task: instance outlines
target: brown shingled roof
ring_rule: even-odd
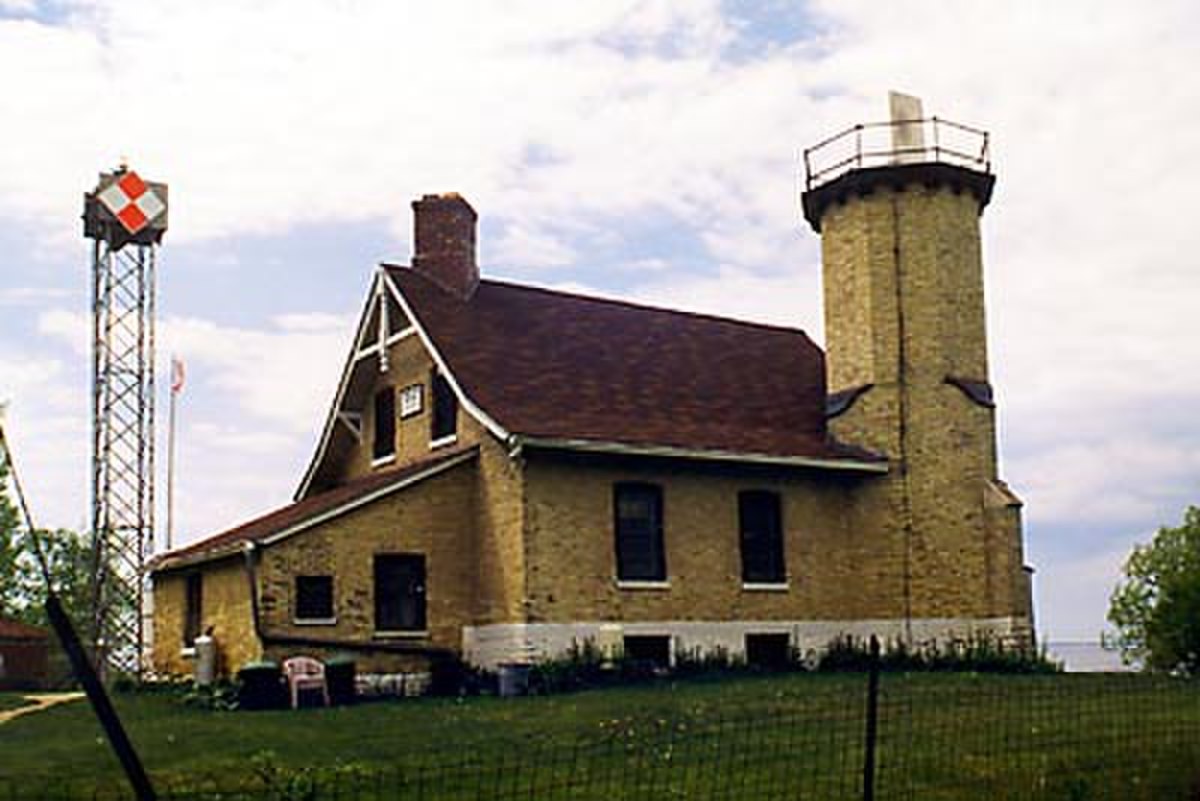
[[[786,457],[877,459],[871,454],[836,443],[827,433],[825,419],[825,372],[823,352],[800,330],[656,308],[488,280],[481,281],[469,301],[463,302],[410,268],[388,266],[389,273],[465,394],[508,432],[535,438],[595,441]]]
[[[377,472],[280,508],[228,530],[192,544],[165,553],[156,558],[152,570],[159,570],[223,554],[236,552],[245,542],[258,542],[317,517],[358,501],[374,493],[402,483],[423,473],[476,455],[478,447],[464,447],[441,452],[429,458],[394,469]]]
[[[47,640],[50,634],[44,629],[11,619],[0,617],[0,639],[7,640]]]

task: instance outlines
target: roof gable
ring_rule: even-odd
[[[386,274],[401,293],[418,329],[424,331],[463,395],[507,432],[531,438],[598,441],[765,455],[832,458],[866,454],[834,444],[826,432],[824,353],[800,330],[660,309],[483,279],[469,301],[463,301],[409,268],[386,266]]]

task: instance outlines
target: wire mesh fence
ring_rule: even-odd
[[[868,675],[802,675],[641,688],[528,699],[402,700],[329,710],[218,713],[184,708],[164,697],[118,697],[118,704],[162,800],[406,799],[504,801],[555,799],[864,799],[952,801],[958,799],[1194,799],[1200,787],[1200,683],[1140,675],[1072,675],[884,674],[879,678],[874,772],[866,768]],[[114,767],[91,764],[104,743],[78,741],[87,716],[78,708],[40,712],[10,730],[35,745],[53,729],[68,739],[41,749],[47,770],[4,762],[6,752],[27,763],[32,757],[0,726],[0,801],[131,798]]]

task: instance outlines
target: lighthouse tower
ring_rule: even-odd
[[[1019,500],[998,477],[994,394],[989,380],[980,221],[994,187],[986,132],[922,114],[920,100],[893,92],[889,122],[855,126],[805,151],[806,183],[802,201],[804,218],[821,235],[830,428],[840,439],[887,455],[889,475],[859,495],[851,514],[888,568],[873,578],[890,586],[872,615],[903,622],[905,634],[915,642],[985,632],[1019,643],[1031,643],[1033,629],[1029,571],[1024,564]]]

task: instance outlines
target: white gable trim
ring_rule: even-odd
[[[343,370],[338,389],[315,454],[294,496],[295,501],[306,497],[319,465],[324,461],[345,396],[351,373],[359,360],[366,356],[374,355],[381,359],[381,369],[386,370],[386,348],[415,334],[440,372],[445,377],[455,393],[460,405],[486,429],[503,442],[509,440],[510,434],[466,395],[405,298],[388,275],[386,267],[379,265],[376,271],[349,356]],[[390,294],[409,321],[409,325],[396,333],[380,337],[371,345],[363,347],[372,308],[377,302],[381,307],[380,327],[385,326],[386,304],[382,300],[385,293]]]
[[[380,267],[384,283],[409,320],[425,348],[440,372],[453,389],[460,405],[486,429],[502,441],[508,441],[510,433],[471,400],[463,390],[410,306],[388,274],[385,268]]]
[[[710,461],[735,462],[881,474],[888,473],[888,464],[851,459],[828,459],[799,456],[786,456],[718,450],[707,450],[678,447],[590,440],[523,437],[519,435],[513,439],[513,449],[519,449],[524,447],[619,455],[651,456],[681,458]]]
[[[327,416],[317,448],[298,489],[293,496],[293,500],[300,500],[306,495],[318,466],[323,460],[342,408],[351,373],[357,360],[356,356],[365,335],[373,306],[377,299],[376,284],[380,280],[378,269],[376,275],[368,292],[368,296],[359,320],[353,343],[345,363],[334,399]]]
[[[468,449],[453,457],[365,494],[349,500],[335,507],[301,521],[259,540],[243,540],[209,551],[172,558],[171,552],[164,553],[150,572],[154,573],[209,562],[240,553],[248,547],[267,546],[288,538],[392,494],[440,474],[476,457],[478,450]]]
[[[420,471],[394,483],[386,485],[376,490],[346,502],[325,512],[302,521],[258,541],[260,546],[267,546],[290,537],[406,488],[447,471],[477,456],[477,451],[471,449],[440,463]]]

